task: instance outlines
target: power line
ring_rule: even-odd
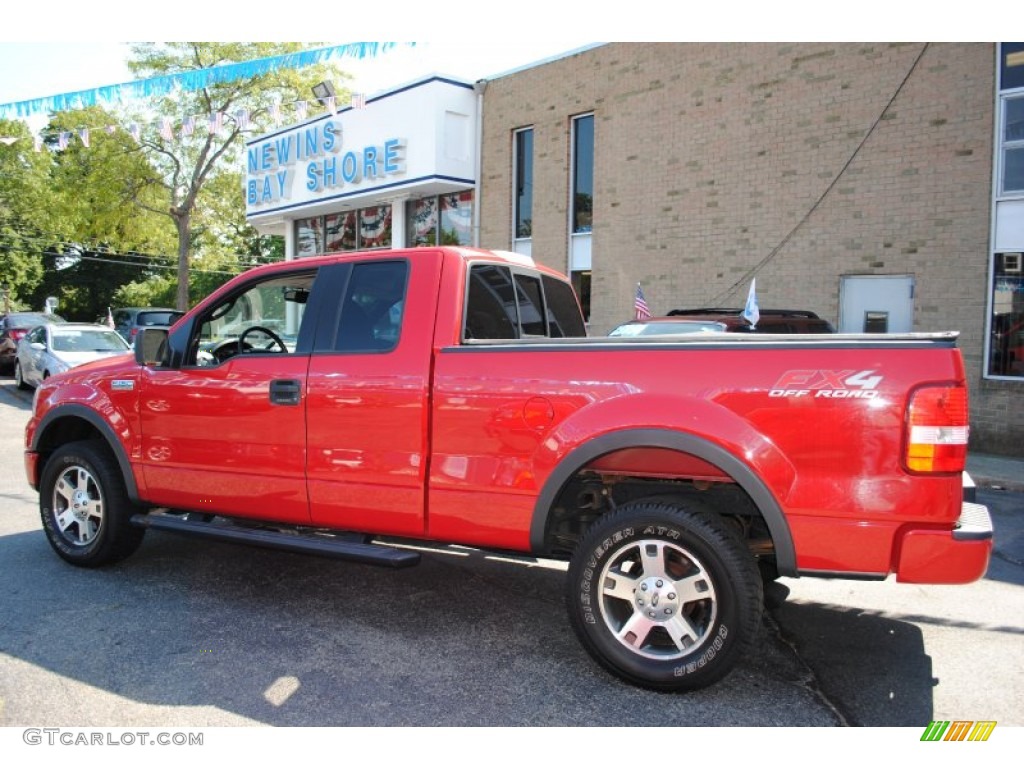
[[[853,162],[905,86],[931,43],[926,42],[888,102],[878,115],[861,141],[836,175],[807,212],[776,246],[762,259],[737,280],[733,285],[713,298],[710,303],[714,307],[739,287],[758,274],[767,264],[771,262],[820,206]]]

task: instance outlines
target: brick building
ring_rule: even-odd
[[[979,450],[1019,454],[1024,444],[1024,368],[1012,362],[1014,350],[1024,353],[1020,319],[1024,319],[1019,251],[1024,250],[1024,214],[1018,208],[1024,152],[1015,153],[1024,98],[1013,101],[1021,80],[1020,44],[958,43],[846,44],[610,43],[494,78],[483,84],[479,244],[529,253],[538,261],[572,273],[588,304],[591,333],[601,334],[631,316],[637,282],[655,315],[678,307],[741,306],[754,276],[760,306],[812,309],[843,330],[862,330],[863,308],[877,306],[888,330],[959,331],[972,394],[972,444]]]

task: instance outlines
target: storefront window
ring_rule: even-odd
[[[593,176],[594,154],[594,120],[593,115],[576,118],[573,122],[573,209],[572,230],[574,234],[591,232],[593,221]]]
[[[410,247],[437,245],[437,227],[438,221],[437,198],[431,197],[413,201],[407,205],[409,228],[407,236],[407,242]]]
[[[386,248],[391,246],[392,211],[390,205],[380,205],[359,210],[359,247],[365,249]]]
[[[324,252],[324,243],[322,221],[321,217],[315,217],[295,221],[296,233],[296,255],[300,257],[316,255]]]
[[[440,201],[441,217],[440,221],[442,245],[472,245],[472,219],[473,197],[472,191],[462,191],[464,192],[442,195]]]
[[[514,158],[515,175],[514,184],[515,193],[514,202],[514,220],[515,232],[513,236],[517,239],[530,238],[532,234],[533,153],[533,129],[524,129],[515,133]]]
[[[353,250],[357,249],[357,230],[356,226],[357,216],[356,211],[347,212],[326,217],[325,221],[326,243],[326,252]]]
[[[439,245],[471,245],[472,239],[473,192],[468,190],[462,192],[449,194],[412,201],[407,206],[408,215],[407,242],[410,247]]]

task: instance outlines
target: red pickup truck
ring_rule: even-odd
[[[416,540],[459,544],[568,561],[566,597],[570,621],[586,650],[604,667],[632,683],[661,690],[700,688],[724,676],[750,646],[760,629],[765,578],[819,576],[962,584],[984,576],[993,542],[988,509],[965,499],[962,484],[968,437],[967,388],[955,334],[781,337],[726,333],[627,339],[587,338],[578,303],[565,277],[513,254],[452,247],[318,256],[259,268],[236,277],[167,329],[143,329],[134,353],[55,375],[39,387],[26,433],[25,465],[30,484],[40,492],[41,523],[55,552],[75,566],[103,566],[133,553],[147,527],[396,567],[416,564],[420,552],[393,544]]]

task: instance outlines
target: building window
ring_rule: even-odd
[[[322,217],[314,217],[295,221],[296,247],[296,256],[311,256],[324,252],[323,223]]]
[[[411,247],[441,245],[472,245],[473,190],[465,191],[411,201],[407,206],[407,244]]]
[[[514,135],[514,216],[514,239],[524,239],[532,237],[533,153],[533,128],[516,131]]]
[[[327,252],[355,250],[357,246],[357,214],[354,210],[325,217],[326,248]]]
[[[359,210],[359,248],[366,249],[386,248],[391,246],[391,215],[392,211],[390,205],[380,205]]]
[[[592,114],[573,119],[573,147],[572,232],[575,234],[592,232],[593,220],[593,177],[594,155],[594,118]]]
[[[1001,152],[1002,167],[1001,172],[1001,192],[1003,196],[1024,194],[1024,95],[1017,95],[1013,97],[1004,97],[1002,101]]]
[[[1024,43],[1000,43],[999,48],[999,86],[996,134],[999,162],[993,189],[995,221],[990,273],[990,287],[986,371],[988,376],[1024,380],[1024,262],[1024,186]]]
[[[585,321],[589,323],[591,311],[591,271],[573,270],[571,274],[571,279],[574,290],[579,299],[580,305],[583,315]]]

